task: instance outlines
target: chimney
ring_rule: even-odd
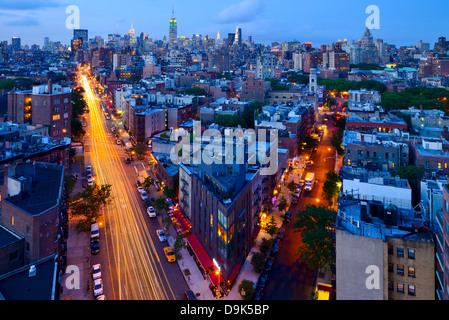
[[[48,93],[51,94],[52,94],[52,79],[50,79],[52,78],[48,79]]]
[[[36,267],[35,265],[31,265],[29,269],[29,277],[37,276],[36,275],[36,271],[37,273]]]

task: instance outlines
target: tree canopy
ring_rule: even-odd
[[[316,270],[323,268],[328,268],[332,262],[332,256],[331,254],[333,245],[332,238],[332,232],[336,217],[336,212],[332,210],[328,209],[323,206],[307,205],[305,209],[300,211],[296,215],[297,219],[294,223],[294,228],[300,233],[301,243],[297,252],[301,261],[305,262],[311,269]]]

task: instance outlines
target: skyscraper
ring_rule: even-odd
[[[86,29],[74,29],[74,33],[73,40],[77,40],[81,39],[82,41],[82,47],[85,49],[89,48],[88,47],[88,30]]]
[[[170,19],[169,30],[169,41],[168,45],[170,50],[172,49],[176,49],[177,45],[177,21],[175,17],[174,16],[174,11],[172,8],[172,18]]]
[[[17,37],[13,37],[12,40],[12,50],[16,51],[21,50],[21,38]]]

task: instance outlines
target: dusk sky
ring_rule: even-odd
[[[222,38],[226,37],[228,32],[235,32],[236,26],[241,27],[244,41],[250,34],[256,43],[265,43],[289,41],[312,42],[313,46],[332,43],[340,39],[357,40],[364,34],[365,22],[369,14],[364,13],[368,5],[377,5],[380,10],[380,29],[372,31],[374,38],[382,38],[385,42],[398,45],[410,45],[422,40],[431,44],[431,49],[439,36],[449,37],[448,16],[449,0],[432,0],[424,2],[415,0],[369,0],[328,0],[314,1],[292,0],[224,0],[220,1],[208,0],[129,0],[123,1],[83,0],[79,1],[55,0],[0,0],[0,40],[6,40],[10,43],[13,36],[22,37],[22,44],[38,44],[42,46],[44,37],[48,36],[51,41],[60,41],[64,44],[69,44],[74,32],[66,28],[66,6],[77,5],[80,11],[80,28],[89,30],[89,38],[99,35],[106,39],[108,34],[118,31],[122,35],[128,31],[133,23],[136,35],[143,31],[153,39],[162,39],[164,35],[168,37],[168,24],[173,6],[178,24],[178,36],[191,37],[194,33],[215,38],[218,30]]]

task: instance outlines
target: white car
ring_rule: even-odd
[[[106,300],[106,299],[104,294],[98,296],[97,295],[96,300]]]
[[[164,231],[160,229],[159,229],[156,231],[159,241],[162,242],[166,241],[166,237]]]
[[[142,186],[138,186],[137,189],[139,192],[140,193],[144,192],[145,191],[143,187]]]
[[[94,293],[95,297],[96,297],[103,294],[103,284],[102,279],[96,279],[98,280],[94,280],[94,285],[93,290],[94,288]]]
[[[99,264],[95,264],[94,266],[93,264],[92,271],[92,276],[93,280],[101,279],[101,265]]]
[[[144,201],[148,199],[148,196],[146,192],[144,190],[140,195],[142,200]]]
[[[150,218],[151,217],[156,217],[156,213],[153,207],[151,206],[147,208],[147,212]]]

